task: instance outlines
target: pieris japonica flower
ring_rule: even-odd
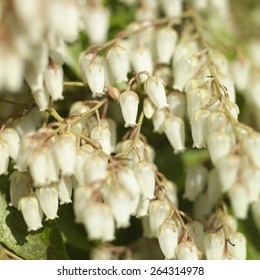
[[[127,74],[129,70],[129,60],[127,51],[122,45],[118,44],[109,50],[108,55],[108,59],[111,71],[117,83],[128,81]]]
[[[184,123],[182,119],[178,117],[173,116],[169,116],[166,120],[165,122],[164,131],[169,141],[174,149],[174,153],[177,153],[182,151],[185,150],[185,140]]]
[[[244,166],[241,176],[241,181],[246,187],[249,200],[250,203],[254,202],[258,200],[260,196],[260,170],[258,169],[253,168],[249,165],[250,166]]]
[[[166,259],[171,259],[175,258],[176,254],[176,250],[178,243],[178,235],[179,237],[178,229],[175,223],[170,221],[165,221],[159,228],[157,235],[159,243],[160,248]]]
[[[250,158],[257,168],[260,168],[260,134],[258,133],[253,133],[249,136],[244,138],[243,145],[247,152],[250,157]]]
[[[133,50],[132,51],[132,58],[131,60],[134,71],[137,73],[144,71],[145,71],[151,74],[153,73],[153,64],[152,57],[151,53],[149,49],[144,47],[140,47]],[[143,82],[147,80],[147,75],[143,74],[140,77],[141,82]]]
[[[94,127],[91,132],[91,139],[98,143],[102,149],[105,154],[110,155],[111,151],[111,134],[108,128],[104,126],[100,125],[98,125]]]
[[[49,107],[49,94],[46,90],[42,88],[43,89],[38,89],[32,92],[33,97],[36,103],[39,108],[40,111],[44,111],[48,109]]]
[[[155,182],[155,173],[154,168],[152,164],[146,161],[141,161],[134,167],[134,171],[137,178],[139,182],[143,199],[147,199],[146,198],[150,199],[154,198]]]
[[[153,117],[155,111],[155,107],[153,103],[152,102],[149,97],[147,97],[144,99],[143,106],[143,111],[146,118],[148,119],[152,118],[152,115]]]
[[[32,183],[30,175],[26,172],[24,172],[14,171],[9,178],[10,182],[10,201],[9,205],[18,208],[18,203],[20,199],[25,193],[30,183]]]
[[[178,201],[177,190],[177,186],[172,182],[168,180],[164,183],[165,193],[166,195],[168,200],[173,206],[178,207]]]
[[[156,38],[156,42],[157,52],[158,62],[161,63],[169,64],[173,55],[173,54],[178,37],[177,33],[174,29],[170,28],[163,28],[158,31]]]
[[[9,155],[7,142],[2,138],[2,135],[0,135],[0,153],[1,157],[0,162],[0,175],[5,174],[5,175],[8,174]]]
[[[197,247],[202,253],[203,254],[205,254],[205,250],[204,239],[205,232],[204,234],[205,229],[202,223],[197,221],[191,221],[186,225],[188,230],[192,237]]]
[[[139,98],[137,94],[135,92],[128,90],[123,92],[122,92],[119,97],[119,101],[122,113],[125,123],[125,127],[132,127],[136,125],[136,120],[138,109]]]
[[[85,73],[87,82],[92,92],[92,96],[93,98],[98,97],[100,97],[105,94],[104,92],[105,78],[105,74],[103,65],[99,63],[94,61],[95,62],[91,62],[86,66]]]
[[[260,199],[257,200],[257,201],[252,204],[251,209],[252,216],[255,224],[259,232],[260,232]]]
[[[107,159],[95,153],[94,153],[90,155],[86,161],[83,168],[83,171],[85,175],[85,181],[87,184],[93,182],[100,180],[104,180],[106,176],[106,172],[108,161],[107,163]]]
[[[231,76],[227,74],[223,75],[219,75],[218,77],[219,81],[226,89],[226,91],[228,95],[229,100],[233,102],[234,104],[236,101],[236,95],[234,83]]]
[[[125,163],[131,168],[132,168],[138,163],[144,159],[144,144],[139,138],[134,144],[134,149],[132,149],[133,141],[134,140],[128,139],[122,143],[122,152],[127,154],[128,161]]]
[[[159,200],[155,200],[151,202],[149,206],[149,217],[151,232],[157,234],[157,231],[159,228],[166,220],[169,217],[171,210],[170,204],[166,202],[168,201]]]
[[[205,245],[206,254],[206,258],[209,260],[221,260],[224,252],[225,243],[225,239],[223,235],[220,233],[209,233],[205,235],[204,243]]]
[[[173,17],[177,17],[182,13],[183,7],[183,0],[161,0],[160,2],[164,13],[167,15],[165,16]]]
[[[244,91],[246,88],[248,84],[250,76],[250,64],[248,60],[244,59],[245,60],[235,60],[231,63],[230,68],[235,85],[239,91]]]
[[[208,117],[210,116],[210,112],[207,110],[198,110],[195,114],[191,120],[191,127],[193,142],[193,147],[195,147],[199,149],[203,148],[206,146],[206,142],[208,134]]]
[[[237,260],[246,260],[246,240],[245,236],[241,233],[235,232],[236,233],[231,233],[229,236],[229,241],[231,241],[227,243],[227,249],[230,254]]]
[[[207,180],[208,171],[207,170],[204,166],[200,165],[197,165],[190,167],[187,172],[185,183],[185,187],[184,198],[188,199],[189,200],[194,201],[197,196],[204,190]]]
[[[56,185],[54,184],[50,184],[52,185],[47,185],[36,189],[36,195],[39,201],[41,208],[46,216],[46,220],[52,220],[58,217],[57,215],[58,207],[58,189]]]
[[[45,86],[47,90],[53,101],[55,101],[63,99],[63,70],[61,66],[57,65],[49,65],[45,71],[44,74],[44,80]]]
[[[2,137],[5,141],[7,145],[8,149],[8,152],[11,158],[15,160],[17,159],[18,152],[20,147],[20,139],[19,135],[15,129],[10,128],[6,128],[2,133]]]
[[[207,197],[210,203],[217,204],[219,201],[221,197],[222,188],[218,172],[219,171],[215,168],[209,172],[208,179],[207,189],[206,191]]]
[[[186,100],[185,95],[180,93],[177,91],[173,91],[168,94],[167,95],[167,103],[169,106],[169,108],[173,115],[178,116],[176,117],[184,118],[184,117],[186,110]]]
[[[239,219],[246,219],[248,214],[249,204],[249,199],[247,191],[245,186],[238,183],[236,183],[229,192],[229,196],[231,203],[232,208],[234,212],[234,216]]]
[[[164,89],[163,81],[159,78],[154,76],[150,76],[146,81],[144,85],[145,89],[146,92],[151,100],[158,109],[161,109],[168,106],[167,104],[165,88]]]
[[[18,204],[18,208],[22,213],[23,217],[28,228],[28,231],[32,231],[31,230],[35,231],[41,228],[42,226],[42,218],[43,214],[39,204],[38,199],[34,196],[36,195],[31,194],[31,195],[21,197]]]
[[[161,110],[156,110],[153,115],[152,119],[153,125],[153,132],[158,132],[156,133],[162,134],[164,132],[166,117],[167,119],[167,113],[165,109],[159,109]]]
[[[56,161],[61,171],[62,175],[66,176],[70,176],[73,175],[76,162],[76,143],[75,139],[72,135],[68,134],[62,134],[57,137],[53,148]]]
[[[198,250],[195,244],[189,241],[183,241],[179,243],[176,249],[176,254],[178,259],[181,260],[198,260],[199,254],[198,255]]]
[[[85,28],[86,32],[89,37],[91,43],[94,44],[100,44],[104,42],[106,40],[109,27],[110,14],[108,9],[105,8],[100,6],[96,6],[94,7],[88,6],[86,10],[83,13],[83,19],[85,24]]]
[[[117,174],[118,178],[118,181],[121,187],[123,188],[129,193],[132,198],[134,198],[140,194],[140,186],[138,181],[134,174],[133,170],[128,167],[124,167],[120,168]]]
[[[67,176],[62,176],[58,184],[58,195],[60,202],[61,206],[63,204],[70,203],[72,202],[71,198],[72,192],[72,178]]]
[[[66,49],[65,48],[65,44],[63,38],[59,36],[56,37],[52,39],[48,38],[50,56],[54,63],[59,65],[63,65],[65,60],[65,53]]]

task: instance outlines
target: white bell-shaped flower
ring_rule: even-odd
[[[136,213],[135,214],[137,218],[143,217],[148,215],[148,211],[150,202],[150,199],[144,198],[143,195],[140,195],[139,197],[139,201],[138,205],[136,209]],[[134,213],[133,214],[134,216]]]
[[[55,39],[53,40],[48,39],[49,45],[49,54],[51,58],[54,62],[54,63],[59,65],[63,65],[65,60],[65,45],[64,41],[62,37],[55,37]]]
[[[182,13],[183,9],[183,0],[161,0],[160,3],[164,13],[165,13],[166,16],[171,17],[177,17]],[[179,22],[179,21],[180,20],[176,21]]]
[[[199,194],[196,199],[193,206],[193,215],[194,219],[203,221],[207,219],[212,212],[212,210],[216,206],[209,201],[208,202],[207,194],[203,193],[201,194]]]
[[[49,151],[47,153],[47,164],[48,162],[47,169],[47,176],[46,174],[47,183],[54,183],[59,181],[59,167],[56,161],[53,151],[53,149],[49,149]]]
[[[2,137],[2,135],[0,135],[0,156],[1,154],[0,163],[0,175],[5,174],[5,175],[8,174],[9,156],[8,146],[7,142],[3,139],[1,139]]]
[[[103,233],[102,240],[105,242],[109,242],[115,239],[115,223],[114,219],[113,214],[110,207],[106,205],[104,205],[104,211],[103,216],[104,214],[103,223]]]
[[[83,172],[85,173],[85,182],[88,184],[96,181],[103,180],[106,178],[106,174],[107,164],[108,164],[107,159],[95,153],[94,153],[90,155],[86,161],[83,168]]]
[[[259,97],[260,89],[260,82],[258,78],[258,75],[254,76],[250,79],[250,87],[247,88],[248,98],[251,102],[253,104],[259,109],[260,107],[260,101]]]
[[[231,138],[229,134],[225,132],[215,131],[217,132],[210,133],[208,137],[207,144],[211,160],[215,165],[219,159],[228,155],[232,147],[231,140]]]
[[[183,94],[177,91],[172,91],[171,93],[167,94],[166,98],[169,105],[169,108],[172,114],[178,117],[183,118],[184,118],[186,111],[186,96]]]
[[[110,130],[106,127],[102,125],[98,125],[94,127],[91,132],[91,138],[92,140],[100,145],[102,149],[105,154],[110,155],[111,151],[111,135]]]
[[[251,203],[257,201],[260,197],[260,170],[258,169],[251,168],[250,165],[247,165],[243,168],[241,178],[242,176],[242,185],[243,183],[246,187],[248,195],[249,201]]]
[[[170,28],[162,28],[157,32],[156,37],[157,58],[159,63],[162,63],[169,64],[173,55],[173,54],[176,44],[178,38],[178,34],[174,29]]]
[[[153,103],[152,102],[149,97],[147,97],[144,99],[143,106],[143,111],[146,118],[149,119],[153,117],[155,111],[155,107]]]
[[[111,208],[114,217],[116,222],[117,228],[125,228],[129,226],[130,224],[130,210],[131,212],[130,203],[131,199],[129,194],[125,189],[117,188],[119,189],[112,190],[108,196],[108,203]]]
[[[175,253],[178,243],[178,229],[175,223],[166,221],[160,227],[157,235],[159,243],[160,248],[166,259],[171,259],[175,258]]]
[[[56,185],[52,184],[53,185],[47,185],[36,189],[36,195],[39,201],[41,208],[46,216],[46,220],[52,220],[58,217],[57,215],[58,207],[58,189]]]
[[[206,256],[207,260],[221,260],[224,252],[225,242],[225,237],[220,233],[209,233],[205,235],[204,244],[205,244]]]
[[[110,68],[114,77],[115,77],[116,83],[119,83],[128,81],[127,74],[129,70],[129,60],[127,50],[121,45],[116,45],[109,50],[108,57]]]
[[[138,139],[135,143],[133,139],[129,139],[125,141],[124,141],[122,145],[122,152],[127,154],[127,159],[126,163],[128,167],[132,168],[138,163],[144,159],[144,143],[140,140]]]
[[[184,198],[188,199],[189,200],[194,201],[199,194],[203,191],[206,185],[208,173],[208,171],[204,166],[200,165],[197,165],[190,167],[187,171],[185,182],[185,187]]]
[[[13,128],[19,133],[20,137],[28,136],[34,134],[36,131],[36,125],[31,115],[27,114],[29,115],[24,116],[13,122]],[[39,113],[38,109],[37,110]]]
[[[211,133],[216,131],[224,131],[224,133],[227,129],[227,125],[228,121],[226,116],[224,112],[218,111],[214,111],[213,113],[212,111],[208,119],[208,131]]]
[[[71,203],[72,202],[71,198],[72,192],[72,178],[67,176],[62,176],[58,184],[58,195],[60,202],[61,206],[63,204]]]
[[[138,181],[132,169],[128,167],[124,167],[119,169],[117,174],[118,178],[118,181],[121,187],[123,188],[130,194],[131,198],[134,198],[140,194],[140,186]]]
[[[88,188],[84,186],[80,186],[74,191],[73,208],[75,216],[76,219],[74,220],[78,223],[79,223],[83,222],[84,218],[84,214],[87,210],[87,207],[88,205],[91,201],[92,193],[93,193],[91,188]]]
[[[159,109],[161,110],[156,110],[154,114],[153,115],[152,119],[153,125],[153,132],[156,132],[160,134],[163,134],[165,126],[165,122],[167,117],[167,113],[165,109]]]
[[[58,165],[61,171],[62,175],[66,176],[70,176],[74,174],[74,170],[76,162],[76,143],[75,138],[71,136],[73,135],[67,134],[63,134],[58,136],[54,144],[54,154]]]
[[[194,220],[186,224],[188,230],[192,237],[197,247],[202,253],[203,254],[205,254],[205,250],[204,239],[205,234],[204,233],[205,229],[202,223]]]
[[[200,65],[199,61],[197,57],[193,56],[194,57],[186,57],[179,60],[176,64],[173,70],[174,74],[174,83],[173,88],[179,90],[179,91],[183,91],[187,82],[194,77],[196,73],[200,66]]]
[[[241,162],[241,158],[239,156],[231,154],[228,154],[228,155],[218,160],[216,164],[217,169],[218,171],[221,184],[222,188],[222,192],[225,192],[231,189],[231,188],[234,184],[238,175],[239,170]]]
[[[257,168],[260,168],[260,134],[258,133],[253,133],[249,136],[244,138],[243,145],[248,154],[253,162]]]
[[[40,111],[44,111],[48,109],[49,107],[49,94],[46,90],[42,89],[38,89],[32,92],[32,94],[34,99],[36,103],[39,108]]]
[[[222,85],[226,88],[228,95],[230,101],[234,103],[236,103],[236,95],[234,81],[233,82],[232,77],[227,74],[223,75],[222,73],[222,75],[218,75],[218,79],[221,85]]]
[[[105,73],[103,65],[95,61],[91,62],[86,66],[86,67],[85,71],[86,79],[91,91],[92,91],[92,96],[93,98],[98,97],[100,97],[106,93],[104,93],[105,77]]]
[[[226,100],[225,103],[225,107],[226,109],[233,118],[237,120],[238,119],[239,111],[240,113],[239,108],[234,102],[233,102],[229,100]]]
[[[209,172],[208,179],[208,183],[206,192],[208,200],[212,203],[216,205],[219,201],[221,197],[222,188],[218,172],[219,171],[215,168]]]
[[[193,142],[193,147],[200,149],[205,147],[208,134],[208,118],[210,115],[210,111],[206,110],[198,110],[195,114],[193,118],[191,120],[191,127]]]
[[[89,37],[91,44],[101,44],[105,42],[106,41],[109,28],[110,13],[109,10],[101,6],[97,6],[93,7],[88,7],[88,9],[83,14],[83,18],[85,25],[86,31]]]
[[[136,120],[138,109],[139,98],[137,94],[134,92],[129,90],[125,90],[127,91],[122,92],[119,97],[119,101],[122,113],[125,123],[125,127],[134,127],[136,124]]]
[[[14,171],[9,178],[10,182],[10,201],[9,205],[18,208],[18,203],[21,197],[25,194],[26,190],[31,182],[31,178],[27,172],[24,172]]]
[[[154,168],[152,164],[144,160],[144,161],[139,162],[134,168],[134,171],[137,178],[139,182],[141,188],[141,192],[143,197],[143,199],[149,198],[147,199],[152,199],[154,198],[155,184],[155,173]]]
[[[164,183],[164,185],[165,193],[169,202],[174,206],[177,208],[178,208],[178,201],[177,186],[172,182],[168,180]]]
[[[151,52],[148,48],[144,47],[140,47],[133,49],[131,53],[132,57],[132,60],[131,60],[134,71],[137,73],[144,71],[145,71],[151,74],[153,73],[153,62]],[[140,77],[141,82],[143,82],[147,80],[147,75],[143,74],[141,74]]]
[[[163,82],[160,78],[152,76],[147,79],[144,85],[145,90],[151,100],[158,109],[161,109],[168,106],[167,104],[165,88],[164,87]]]
[[[198,260],[198,250],[195,244],[189,241],[183,241],[179,243],[176,249],[176,254],[178,259],[181,260]]]
[[[252,204],[251,209],[252,216],[255,224],[259,232],[260,232],[260,199],[258,200]]]
[[[104,220],[105,214],[104,216],[105,209],[104,205],[101,203],[91,201],[88,205],[83,214],[83,223],[87,231],[89,240],[101,239],[103,238],[103,234]]]
[[[154,200],[153,202],[152,200],[149,206],[149,217],[151,232],[157,234],[157,231],[159,228],[166,220],[169,216],[171,211],[171,208],[168,202],[167,201],[159,200]]]
[[[22,213],[23,217],[28,228],[28,231],[32,231],[31,230],[35,231],[41,228],[42,226],[42,217],[43,215],[37,198],[33,195],[28,195],[30,196],[24,196],[20,199],[18,204],[18,208]]]
[[[180,152],[185,150],[185,138],[184,123],[182,119],[178,117],[172,115],[168,117],[165,122],[164,131],[170,143],[174,149],[174,153],[176,154]]]
[[[45,71],[44,74],[44,80],[45,86],[47,90],[53,101],[61,100],[64,98],[63,95],[63,70],[61,66],[59,65],[49,65]]]
[[[239,219],[246,219],[248,215],[249,203],[249,199],[247,190],[245,186],[238,183],[236,183],[229,192],[229,196],[231,203],[232,208],[234,212],[234,216]]]
[[[48,154],[46,148],[40,148],[35,151],[34,150],[33,156],[30,163],[29,168],[33,181],[33,182],[35,186],[44,185],[47,183],[48,165]]]
[[[232,232],[229,236],[229,241],[227,244],[227,251],[237,260],[246,260],[246,240],[245,236],[241,233],[237,232],[233,233]]]
[[[2,132],[2,136],[5,141],[7,144],[8,148],[8,152],[11,158],[15,160],[17,159],[18,153],[20,146],[20,138],[18,133],[15,129],[11,128],[7,128]]]

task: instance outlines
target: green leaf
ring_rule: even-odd
[[[27,227],[20,212],[16,208],[8,206],[9,196],[9,188],[6,176],[1,176],[0,179],[0,243],[15,254],[24,259],[38,260],[53,259],[69,259],[65,249],[60,231],[55,221],[47,221],[43,223],[43,228],[35,232],[28,232]]]

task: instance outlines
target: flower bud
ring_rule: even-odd
[[[182,151],[185,150],[185,138],[184,123],[182,119],[178,117],[172,116],[170,116],[166,119],[165,124],[164,131],[170,143],[174,149],[174,153],[177,154],[177,153]]]
[[[149,216],[151,231],[156,234],[159,228],[166,220],[169,216],[171,211],[170,205],[165,201],[161,200],[155,200],[151,202],[149,206]]]
[[[108,57],[110,68],[114,77],[115,77],[116,83],[119,83],[128,81],[127,74],[129,70],[129,63],[128,54],[126,50],[120,45],[116,45],[109,50]]]
[[[145,90],[151,100],[158,109],[163,109],[161,108],[167,107],[166,93],[165,90],[162,80],[158,78],[153,76],[154,77],[149,77],[146,81],[144,85]]]
[[[155,173],[154,168],[152,164],[146,161],[141,161],[134,167],[134,171],[137,178],[139,182],[141,188],[141,192],[144,200],[145,199],[147,198],[150,199],[154,198],[155,182]]]
[[[136,120],[138,109],[139,98],[137,94],[135,92],[128,90],[120,94],[119,99],[119,101],[122,113],[125,123],[125,127],[134,127],[136,124]]]
[[[178,34],[177,33],[174,29],[168,28],[161,28],[156,35],[156,44],[157,50],[158,62],[161,63],[169,64],[173,54],[176,44],[178,38]]]
[[[177,227],[175,223],[166,221],[160,227],[157,234],[160,248],[166,259],[171,259],[175,258],[175,253],[178,243],[178,231]]]
[[[233,233],[232,232],[229,236],[229,241],[227,244],[227,249],[230,254],[237,260],[246,260],[246,240],[245,236],[241,233],[237,232]]]
[[[198,260],[198,250],[194,243],[187,241],[183,241],[179,243],[176,249],[176,254],[178,259],[181,260]]]
[[[30,195],[28,196],[23,196],[19,201],[18,205],[18,209],[21,210],[23,217],[28,228],[28,231],[32,231],[31,230],[35,231],[42,227],[42,212],[39,203],[37,199],[34,195]]]
[[[46,220],[52,220],[58,217],[57,215],[58,207],[58,190],[56,185],[52,184],[53,185],[45,186],[36,189],[36,195],[39,201],[41,207],[43,211],[46,216]]]
[[[223,235],[219,233],[207,233],[204,240],[206,255],[207,260],[221,260],[224,252],[225,243],[225,239]]]
[[[185,187],[184,198],[188,199],[189,200],[194,201],[199,194],[204,190],[207,180],[208,172],[206,168],[204,166],[200,165],[197,165],[190,167],[187,172],[185,183]]]
[[[104,92],[105,78],[105,74],[103,65],[98,63],[94,61],[94,62],[89,63],[86,67],[85,71],[86,79],[91,91],[92,91],[92,96],[93,98],[98,97],[100,97],[105,94]]]

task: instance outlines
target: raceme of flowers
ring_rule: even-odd
[[[260,231],[260,134],[238,121],[239,109],[236,103],[236,88],[243,91],[250,82],[250,64],[236,60],[230,63],[224,55],[212,47],[202,30],[204,26],[198,13],[185,13],[182,0],[161,1],[161,8],[168,17],[156,19],[157,1],[144,1],[137,13],[138,22],[134,22],[116,38],[105,43],[109,25],[109,12],[95,0],[83,5],[80,1],[30,1],[29,10],[18,0],[13,0],[11,6],[5,0],[5,8],[12,10],[6,18],[6,30],[12,50],[4,44],[0,53],[6,63],[5,76],[1,76],[0,87],[15,92],[20,88],[25,77],[38,108],[2,126],[0,137],[0,174],[7,175],[9,163],[13,164],[14,170],[10,175],[10,204],[21,211],[29,231],[36,231],[41,228],[43,219],[50,220],[58,218],[59,204],[73,203],[75,221],[84,225],[89,240],[101,240],[105,244],[114,240],[116,229],[129,227],[131,215],[142,220],[144,236],[157,239],[162,252],[166,259],[246,259],[246,237],[237,230],[237,219],[247,219],[250,207],[256,224]],[[178,208],[177,185],[166,178],[158,169],[154,162],[155,151],[141,132],[144,118],[152,121],[154,133],[165,134],[175,154],[185,152],[185,126],[189,122],[194,148],[198,149],[207,148],[213,166],[210,170],[202,164],[193,165],[187,170],[185,183],[184,198],[194,203],[192,218]],[[92,94],[91,98],[71,104],[67,117],[61,117],[52,105],[54,101],[63,99],[64,75],[62,65],[66,60],[65,43],[77,40],[81,28],[87,32],[91,43],[100,44],[88,48],[79,57],[82,82],[67,82],[67,85],[88,87]],[[113,102],[120,107],[126,133],[122,139],[117,139],[117,122],[106,115],[108,107]],[[257,93],[259,86],[259,79],[250,89],[250,98],[258,104]],[[55,120],[48,122],[41,119],[38,111],[47,113]],[[94,258],[110,258],[109,246],[106,253],[103,249]],[[223,197],[229,198],[234,216],[228,213]],[[207,1],[196,1],[197,10],[205,10]],[[7,32],[9,20],[15,20],[12,33]],[[239,75],[243,69],[245,75]]]

